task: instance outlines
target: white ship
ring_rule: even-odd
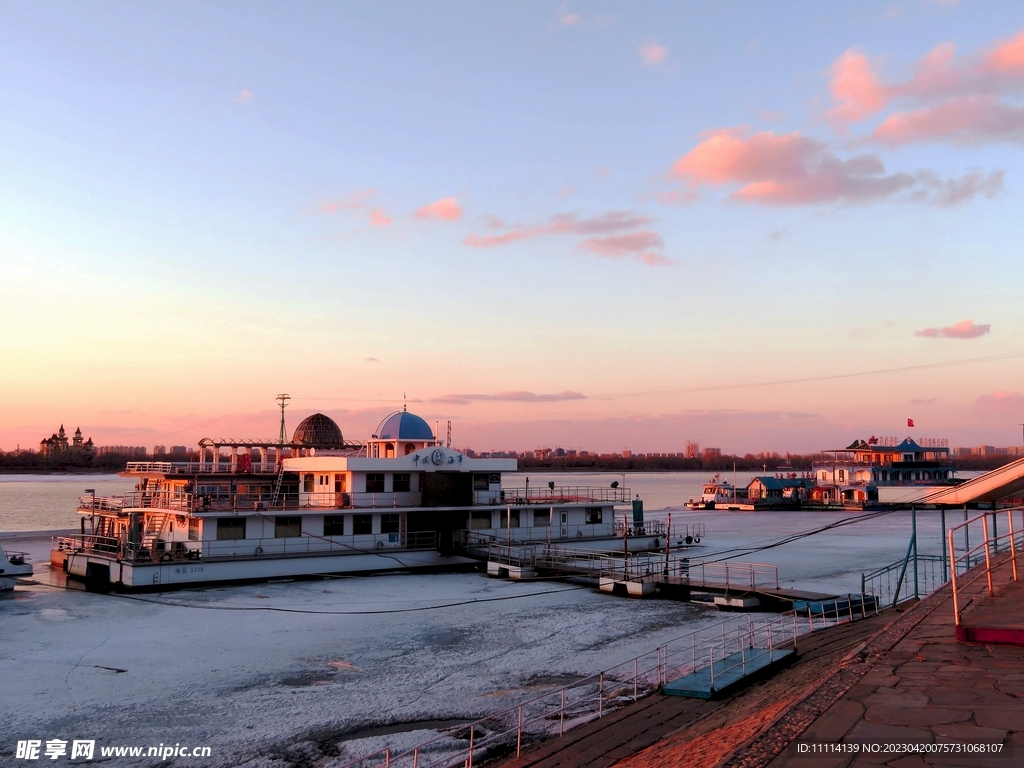
[[[12,592],[18,578],[33,575],[33,566],[28,561],[26,554],[21,552],[6,552],[0,542],[0,593]]]
[[[301,422],[290,442],[201,440],[198,463],[130,462],[125,474],[138,478],[135,492],[116,497],[83,496],[80,500],[81,535],[53,538],[51,563],[95,589],[163,589],[200,583],[475,566],[489,543],[553,542],[590,550],[618,551],[627,535],[631,551],[661,547],[665,535],[659,522],[627,526],[625,513],[616,515],[615,505],[631,502],[627,488],[557,487],[551,482],[535,487],[505,488],[502,474],[517,471],[515,458],[475,458],[441,444],[423,419],[403,409],[386,417],[366,444],[347,443],[336,423],[323,414],[314,414]]]

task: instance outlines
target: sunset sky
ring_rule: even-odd
[[[604,451],[678,451],[691,439],[729,452],[817,450],[873,435],[906,436],[948,437],[953,445],[1021,444],[1024,397],[1024,5],[1007,3],[905,1],[888,3],[506,3],[0,2],[0,449],[34,446],[62,422],[104,444],[194,444],[200,437],[271,437],[277,434],[276,393],[290,392],[289,426],[317,409],[336,418],[348,438],[362,439],[403,399],[429,422],[453,420],[454,444],[478,449],[559,446]]]

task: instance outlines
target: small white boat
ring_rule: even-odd
[[[33,568],[25,553],[17,552],[6,552],[0,543],[0,594],[13,591],[17,578],[33,575]]]
[[[752,503],[745,496],[746,489],[743,490],[743,497],[738,497],[736,487],[726,479],[721,479],[717,473],[709,482],[704,484],[701,497],[697,500],[690,500],[685,506],[691,509],[703,509],[707,510],[720,509],[753,509]]]

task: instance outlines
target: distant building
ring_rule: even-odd
[[[622,452],[622,458],[630,458],[632,454],[631,450],[625,448]]]
[[[185,446],[170,446],[170,456],[185,456],[189,453],[189,449]]]
[[[93,455],[95,449],[91,437],[84,442],[81,430],[77,428],[70,442],[62,423],[59,430],[50,437],[40,440],[39,452],[44,458],[53,459],[82,460]]]
[[[699,443],[688,441],[685,448],[685,458],[698,458],[701,456]]]
[[[112,446],[101,446],[98,450],[98,455],[102,456],[111,454],[124,456],[130,458],[146,458],[148,454],[145,446],[133,446],[116,445]]]
[[[720,458],[722,454],[720,448],[706,447],[703,451],[703,458],[705,459]]]
[[[152,455],[154,458],[165,457],[167,452],[165,446],[161,445],[155,445],[153,448]]]

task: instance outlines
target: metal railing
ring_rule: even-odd
[[[550,489],[546,484],[538,487],[510,488],[503,488],[501,492],[501,503],[517,505],[586,502],[604,502],[627,503],[631,500],[631,490],[627,488],[595,487],[587,486],[556,486]]]
[[[126,472],[136,474],[150,473],[163,474],[230,474],[234,473],[249,474],[277,474],[280,470],[281,466],[276,460],[264,462],[252,461],[247,464],[243,462],[237,462],[233,465],[228,461],[222,460],[215,463],[211,461],[199,462],[158,462],[154,461],[140,462],[126,462]]]
[[[640,552],[628,555],[591,551],[558,545],[507,545],[492,541],[488,546],[488,561],[521,567],[529,567],[595,578],[631,581],[659,581],[675,583],[687,583],[691,586],[721,586],[727,589],[779,589],[777,565],[733,561],[713,562],[693,559],[676,553]]]
[[[872,595],[886,606],[893,606],[897,604],[901,596],[906,600],[914,599],[931,593],[947,582],[946,561],[944,555],[915,555],[910,561],[904,560],[897,561],[867,574],[862,574],[862,594]]]
[[[847,611],[813,615],[809,610],[805,616],[794,611],[768,617],[731,619],[675,638],[646,653],[563,687],[535,696],[471,722],[447,730],[410,748],[394,752],[389,748],[374,751],[345,764],[340,768],[456,768],[470,768],[495,749],[521,756],[524,745],[541,738],[560,736],[572,728],[605,716],[614,710],[656,691],[666,684],[716,663],[718,676],[739,666],[742,675],[753,660],[753,651],[771,652],[783,648],[794,648],[800,636],[858,618],[852,607]],[[723,665],[722,660],[737,653],[741,656]]]
[[[947,543],[949,558],[955,626],[961,627],[962,611],[968,604],[961,605],[962,599],[961,590],[985,575],[988,596],[993,596],[995,591],[993,557],[1009,551],[1011,581],[1018,581],[1018,551],[1024,547],[1024,509],[1018,507],[997,511],[988,511],[949,529],[947,533]],[[1006,531],[1001,534],[998,529],[999,521],[1005,515]],[[961,554],[957,554],[957,538],[962,538]],[[972,548],[970,543],[972,538],[977,542]],[[971,536],[972,526],[976,536]],[[1015,526],[1015,515],[1018,520]]]
[[[119,512],[131,509],[147,509],[151,508],[172,510],[177,513],[187,513],[199,509],[200,499],[192,494],[169,491],[137,491],[115,496],[98,496],[91,494],[80,496],[78,507],[80,511]]]
[[[437,545],[437,534],[432,531],[422,531],[330,537],[323,537],[306,535],[297,537],[228,539],[200,541],[188,540],[159,540],[158,535],[146,535],[145,541],[138,543],[125,542],[115,537],[94,535],[78,535],[53,537],[51,546],[53,550],[68,552],[87,552],[109,557],[116,557],[128,562],[146,562],[248,558],[265,556],[316,555],[348,553],[378,553],[383,550],[404,549],[434,549]]]

